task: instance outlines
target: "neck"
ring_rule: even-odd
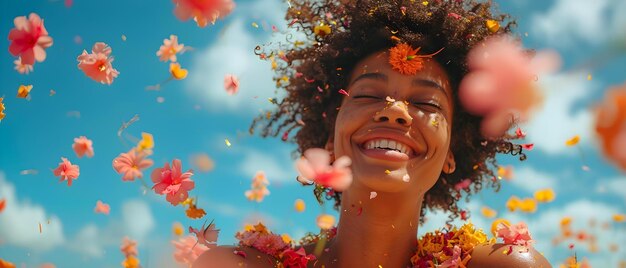
[[[346,192],[342,196],[341,213],[335,238],[328,243],[329,250],[320,257],[321,263],[328,267],[368,267],[403,268],[410,264],[410,259],[417,250],[417,229],[422,201],[422,197],[418,198],[414,195],[409,197],[407,193],[379,193],[375,198],[370,199],[370,190],[363,185],[355,184]],[[409,200],[418,200],[413,202],[406,202]]]

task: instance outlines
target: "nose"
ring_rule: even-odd
[[[390,105],[386,107],[381,111],[376,113],[373,118],[375,122],[394,122],[407,127],[412,124],[412,118],[408,112],[408,106],[403,102],[399,101],[395,101]]]

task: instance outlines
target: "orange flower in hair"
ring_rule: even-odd
[[[423,58],[430,58],[435,55],[439,53],[443,48],[436,52],[431,54],[425,55],[419,55],[417,54],[421,48],[414,49],[409,45],[405,43],[400,43],[394,47],[390,49],[390,53],[389,62],[391,65],[393,70],[395,70],[405,75],[414,75],[423,68]]]

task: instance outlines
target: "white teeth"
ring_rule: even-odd
[[[410,155],[412,151],[411,151],[410,147],[406,145],[394,140],[382,139],[375,139],[369,141],[365,143],[364,147],[367,149],[381,148],[382,149],[389,149],[396,150],[404,154],[409,155]]]

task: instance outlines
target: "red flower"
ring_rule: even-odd
[[[41,62],[45,60],[46,56],[45,49],[49,47],[53,44],[53,39],[49,36],[41,18],[35,13],[31,13],[28,18],[25,16],[15,17],[14,22],[15,27],[10,31],[8,38],[11,42],[9,49],[10,53],[15,56],[21,57],[21,64],[28,65],[33,65],[36,61]]]
[[[303,247],[301,247],[297,250],[289,249],[283,251],[282,256],[283,254],[283,259],[282,263],[285,268],[306,268],[308,261],[317,259],[313,254],[307,255]]]

